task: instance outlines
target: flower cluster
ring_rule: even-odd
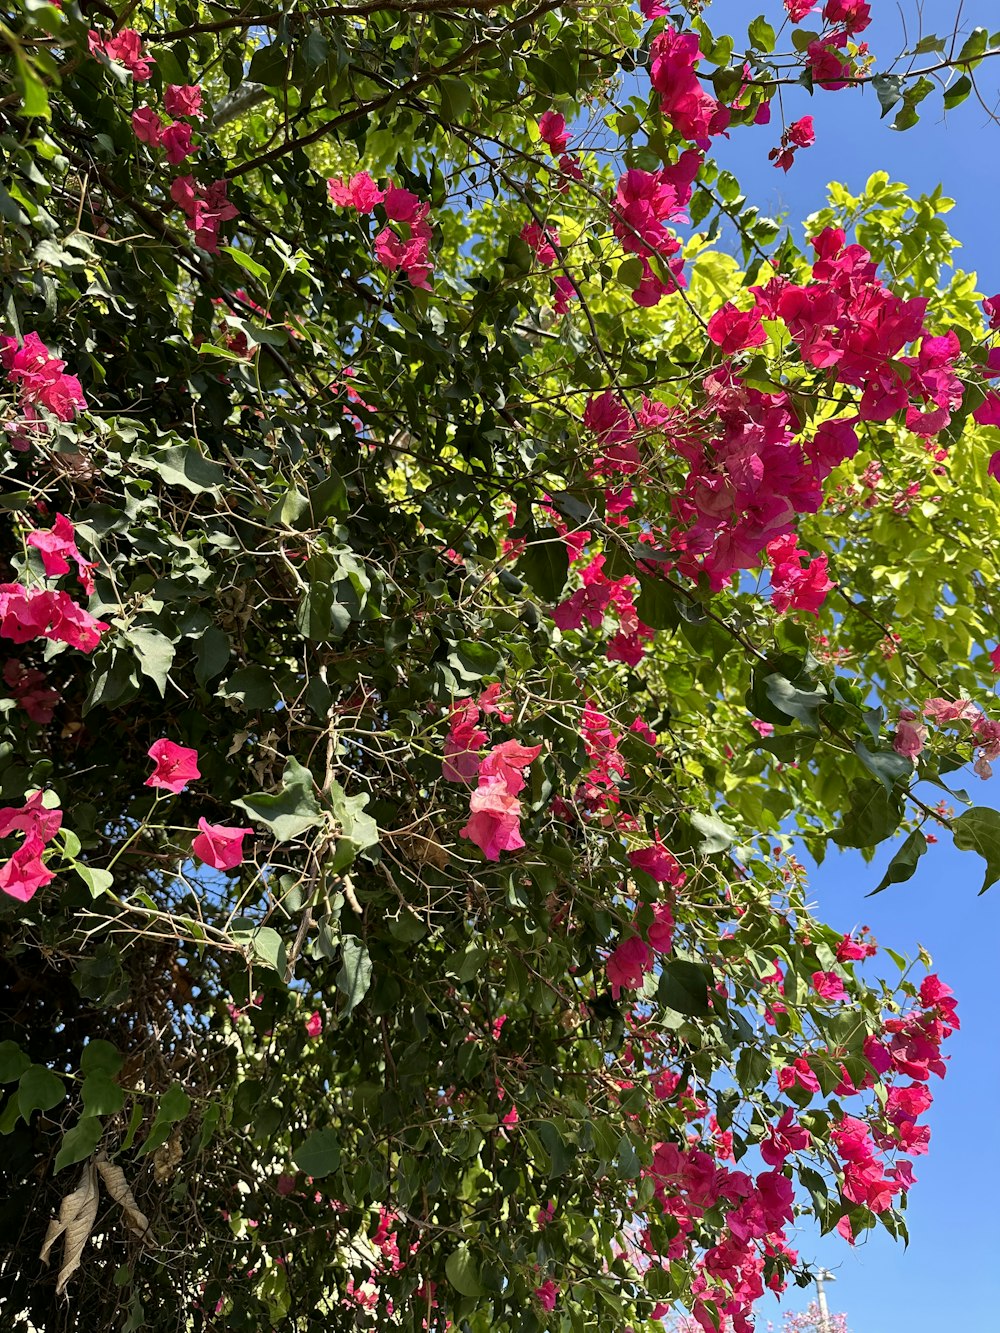
[[[65,373],[66,362],[53,356],[35,332],[29,332],[21,342],[10,336],[0,336],[0,361],[11,383],[17,390],[17,405],[22,417],[21,423],[14,423],[15,447],[28,447],[18,440],[23,423],[37,426],[40,421],[38,409],[42,408],[60,421],[71,422],[87,405],[79,379]]]
[[[478,724],[481,714],[496,714],[502,722],[510,722],[513,716],[502,711],[497,701],[500,693],[500,683],[494,683],[480,695],[478,701],[464,699],[452,704],[442,773],[446,780],[469,785],[476,781],[477,785],[470,797],[471,817],[459,833],[476,844],[489,860],[499,860],[500,852],[517,850],[525,845],[520,834],[521,803],[518,797],[526,785],[524,773],[541,752],[541,746],[524,746],[514,739],[495,744],[483,757],[480,753],[489,736]]]
[[[379,262],[390,272],[401,271],[413,287],[430,289],[429,277],[431,273],[430,247],[433,231],[428,219],[431,204],[422,202],[410,190],[389,183],[383,191],[367,172],[359,172],[348,181],[333,178],[327,181],[328,195],[337,207],[350,207],[362,215],[373,214],[377,206],[382,206],[387,221],[374,238],[374,253]]]
[[[43,790],[37,790],[29,795],[23,806],[0,808],[0,838],[5,838],[18,831],[24,835],[21,845],[0,868],[0,890],[21,902],[28,902],[38,889],[51,882],[56,876],[43,862],[41,854],[62,826],[62,810],[45,806]]]

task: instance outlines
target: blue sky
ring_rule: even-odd
[[[930,951],[940,975],[957,992],[963,1029],[949,1040],[950,1068],[927,1118],[933,1130],[929,1156],[916,1160],[917,1183],[910,1197],[908,1250],[881,1232],[853,1251],[837,1237],[820,1240],[807,1228],[797,1238],[802,1255],[830,1267],[838,1279],[830,1290],[831,1310],[846,1311],[852,1333],[942,1333],[953,1328],[1000,1329],[1000,1225],[996,1200],[1000,1197],[1000,1156],[994,1127],[1000,1102],[1000,1063],[996,1025],[997,944],[1000,939],[1000,884],[980,899],[981,863],[973,854],[956,852],[942,830],[942,841],[923,859],[915,879],[866,901],[892,853],[888,849],[869,867],[857,855],[834,852],[811,876],[812,895],[821,918],[842,929],[869,923],[880,941],[912,956],[920,943]],[[919,125],[903,134],[892,131],[871,91],[809,94],[794,88],[785,103],[786,120],[814,114],[817,146],[801,153],[787,177],[767,162],[767,152],[780,138],[781,124],[741,131],[715,154],[739,178],[749,201],[796,224],[824,204],[826,183],[837,179],[857,194],[872,171],[885,170],[916,193],[930,192],[939,182],[956,203],[947,223],[964,248],[956,252],[956,264],[979,273],[981,291],[1000,291],[1000,254],[996,245],[1000,187],[994,165],[1000,148],[1000,130],[973,99],[945,116],[938,94],[924,102]],[[871,0],[876,20],[865,35],[883,71],[902,48],[901,11],[910,26],[921,7],[925,32],[951,33],[959,0]],[[780,1],[715,0],[705,15],[716,35],[740,33],[757,13],[780,14]],[[997,0],[965,0],[961,27],[1000,26]],[[1000,805],[1000,776],[985,785],[970,773],[965,784],[978,804]],[[995,104],[1000,68],[981,70],[984,100]],[[768,1301],[760,1311],[759,1326],[781,1317]],[[788,1293],[789,1308],[804,1308],[811,1293]]]

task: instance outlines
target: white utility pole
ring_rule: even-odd
[[[835,1281],[834,1275],[825,1269],[821,1269],[816,1272],[815,1282],[817,1290],[820,1321],[819,1328],[819,1333],[832,1333],[825,1287],[825,1283]]]

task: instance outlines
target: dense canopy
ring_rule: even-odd
[[[813,918],[801,860],[896,841],[881,891],[905,881],[939,837],[969,851],[970,891],[1000,879],[1000,816],[977,792],[1000,751],[995,550],[981,535],[999,528],[1000,305],[953,265],[945,196],[914,197],[882,172],[806,221],[765,217],[711,154],[723,135],[791,172],[800,153],[820,153],[809,105],[869,85],[899,130],[969,97],[1000,32],[914,33],[895,64],[866,48],[866,0],[765,0],[745,31],[715,34],[706,1],[365,0],[332,6],[20,0],[0,22],[2,555],[0,607],[0,1315],[4,1329],[656,1330],[664,1316],[746,1333],[762,1295],[808,1279],[809,1235],[837,1229],[849,1244],[876,1226],[904,1238],[906,1201],[957,1008],[927,956],[908,960],[860,928],[847,937]]]

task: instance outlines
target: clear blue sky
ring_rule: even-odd
[[[1000,1330],[1000,1158],[996,1128],[1000,1096],[1000,1049],[997,996],[1000,884],[980,899],[981,863],[973,854],[956,852],[942,830],[942,841],[923,859],[915,879],[866,902],[865,894],[879,882],[889,851],[869,867],[855,854],[833,853],[810,879],[820,917],[845,930],[862,923],[871,925],[880,941],[912,956],[920,942],[932,953],[938,971],[957,993],[963,1029],[949,1040],[950,1067],[928,1119],[933,1131],[929,1156],[918,1159],[908,1215],[911,1243],[906,1251],[883,1232],[853,1251],[837,1237],[819,1240],[805,1228],[797,1239],[802,1255],[834,1269],[837,1280],[830,1290],[831,1309],[847,1312],[852,1333],[950,1333],[951,1329]],[[980,289],[988,294],[1000,290],[1000,250],[998,242],[1000,130],[972,98],[945,117],[939,95],[927,98],[919,125],[902,135],[890,130],[871,91],[809,94],[794,88],[784,104],[787,120],[813,113],[818,144],[803,152],[787,177],[768,164],[767,153],[780,136],[780,122],[734,134],[715,156],[738,176],[750,202],[797,223],[824,203],[826,182],[837,179],[857,193],[873,170],[885,170],[917,192],[930,192],[939,182],[957,203],[947,222],[963,246],[955,262],[980,274]],[[949,33],[960,5],[956,0],[871,0],[876,21],[865,35],[884,70],[902,48],[900,11],[911,26],[920,7],[926,32]],[[715,33],[741,33],[757,13],[780,14],[780,0],[715,0],[705,15]],[[998,0],[965,0],[961,27],[1000,27]],[[977,803],[1000,806],[1000,776],[984,784],[970,773],[965,784]],[[1000,59],[981,73],[985,101],[995,105]],[[770,1301],[762,1304],[758,1327],[781,1317]],[[805,1308],[810,1293],[788,1292],[789,1308]]]

